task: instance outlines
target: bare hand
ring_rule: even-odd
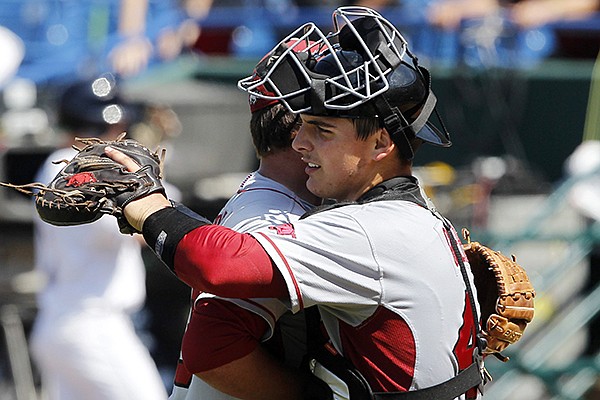
[[[171,207],[170,201],[160,193],[154,193],[134,201],[126,205],[123,211],[125,217],[129,223],[137,230],[142,231],[143,223],[150,215],[166,207]],[[135,172],[140,169],[141,166],[125,154],[109,146],[105,148],[105,154],[112,159],[117,162],[124,165],[129,172]]]
[[[135,161],[123,153],[109,146],[105,147],[105,152],[108,157],[117,162],[124,165],[129,172],[135,172],[141,168]]]

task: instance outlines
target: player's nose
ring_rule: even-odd
[[[292,142],[292,148],[297,151],[301,153],[305,153],[309,150],[310,144],[308,140],[308,136],[305,128],[303,123],[299,129],[296,134]]]

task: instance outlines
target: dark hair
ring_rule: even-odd
[[[382,122],[379,117],[365,117],[363,118],[352,118],[352,122],[355,128],[358,139],[365,140],[375,132],[379,129],[384,127]],[[423,142],[420,138],[414,137],[409,138],[409,143],[413,151],[413,152],[417,150]],[[400,154],[400,158],[404,158],[401,151]],[[394,140],[393,136],[391,140]]]
[[[293,133],[300,127],[301,121],[299,115],[294,114],[281,104],[277,103],[252,113],[250,124],[250,129],[256,153],[258,157],[264,156],[277,149],[285,149],[291,146],[293,139]]]
[[[383,126],[378,117],[366,117],[362,118],[352,118],[352,121],[357,133],[357,137],[362,140],[365,140],[374,133],[374,132],[383,127]]]

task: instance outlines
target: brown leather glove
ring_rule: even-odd
[[[76,139],[85,146],[70,160],[62,160],[66,165],[50,183],[34,183],[26,185],[15,185],[0,182],[1,186],[11,187],[22,192],[35,196],[36,209],[41,219],[51,224],[61,226],[79,225],[94,222],[106,213],[116,217],[121,232],[125,234],[139,233],[138,229],[130,225],[123,214],[123,208],[132,201],[154,193],[166,194],[161,182],[161,167],[162,159],[157,152],[153,152],[133,139],[125,139],[123,133],[119,138],[113,141],[106,141],[96,138],[82,138]],[[108,145],[117,149],[133,159],[141,167],[135,172],[130,172],[122,165],[112,160],[103,152]]]
[[[487,342],[484,354],[494,354],[501,359],[505,358],[500,353],[508,346],[520,340],[526,327],[532,320],[534,316],[534,303],[535,291],[523,267],[517,263],[515,257],[510,258],[477,242],[471,242],[468,231],[463,229],[463,234],[467,243],[463,244],[475,281],[478,301],[480,305],[482,333]]]

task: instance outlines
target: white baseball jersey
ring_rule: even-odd
[[[317,304],[332,344],[362,372],[374,391],[402,391],[426,388],[449,379],[472,363],[474,325],[464,282],[442,222],[428,210],[411,202],[394,200],[348,205],[312,215],[291,225],[263,230],[251,233],[267,251],[286,281],[291,302],[288,306],[295,311]]]
[[[313,207],[310,203],[304,201],[283,185],[254,171],[241,184],[237,192],[225,205],[214,222],[240,232],[248,232],[275,225],[295,223],[300,216]],[[285,347],[285,353],[286,363],[297,366],[302,359],[305,336],[304,318],[300,315],[290,315],[285,304],[276,299],[226,299],[241,307],[259,315],[266,320],[270,328],[265,334],[263,341],[269,339],[273,333],[276,323],[280,323],[280,328],[289,345]],[[187,377],[189,386],[183,381],[179,370],[179,375],[176,380],[170,400],[225,400],[236,399],[213,388],[200,379],[193,375]],[[215,297],[209,294],[202,294],[201,297]]]

